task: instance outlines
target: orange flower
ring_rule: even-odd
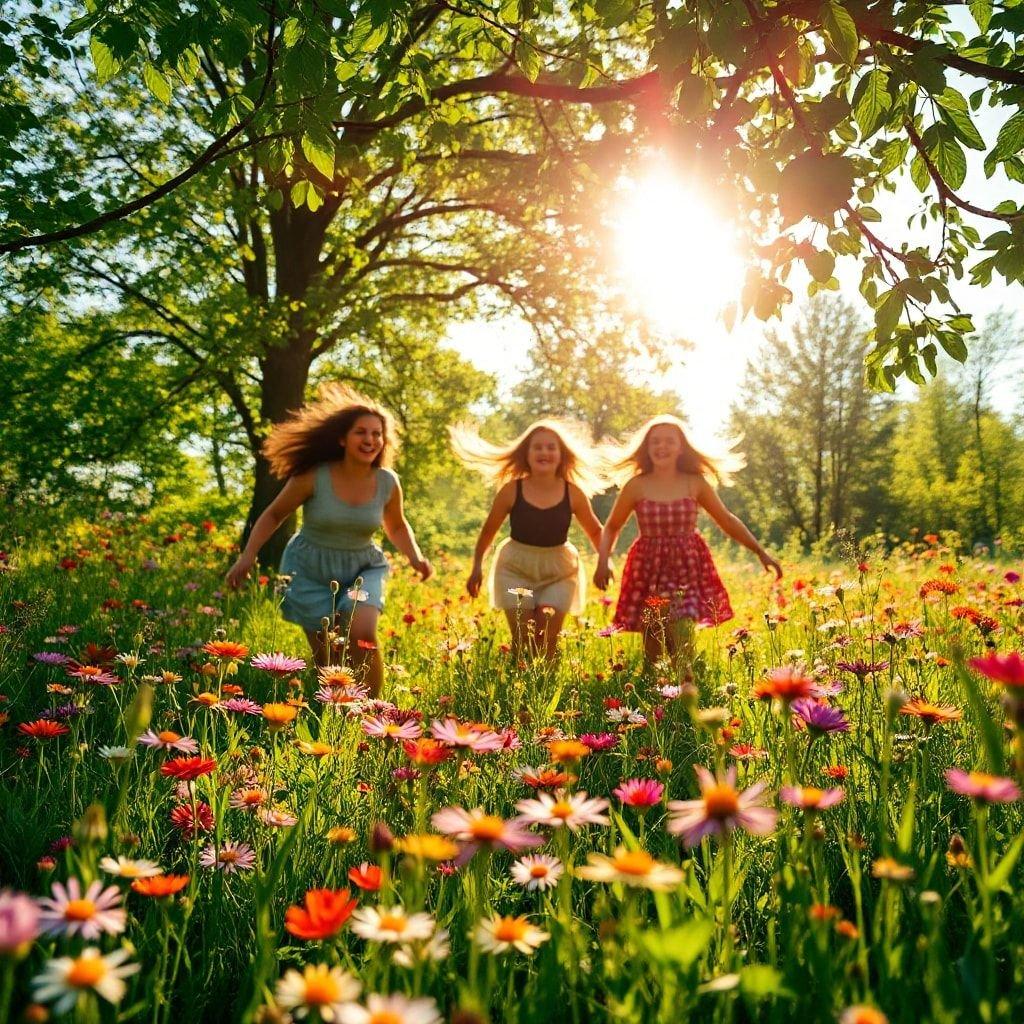
[[[435,765],[447,759],[451,753],[451,749],[433,738],[421,738],[416,740],[407,740],[403,742],[403,750],[413,763],[423,765]]]
[[[906,715],[920,718],[929,729],[937,724],[962,720],[963,712],[954,706],[933,704],[922,699],[916,698],[909,701],[900,708],[900,713]]]
[[[189,875],[158,875],[153,877],[143,878],[138,878],[132,881],[131,886],[132,890],[142,895],[157,898],[173,895],[187,886],[190,880]]]
[[[367,862],[362,862],[359,866],[350,868],[348,874],[349,881],[361,889],[368,891],[376,891],[380,889],[382,881],[382,872],[380,866],[372,865]]]
[[[234,661],[243,659],[249,655],[249,648],[245,645],[229,641],[218,641],[207,642],[201,650],[215,658]]]
[[[211,758],[204,758],[199,756],[169,758],[161,767],[160,771],[162,775],[185,781],[191,781],[211,773],[216,767],[216,760]]]
[[[591,750],[586,745],[575,740],[569,739],[565,740],[556,740],[547,744],[551,761],[556,764],[569,764],[576,763],[582,758],[591,754]]]
[[[71,732],[68,726],[46,719],[38,719],[34,721],[19,724],[18,728],[20,732],[38,740],[51,739]]]
[[[778,699],[785,704],[791,703],[795,700],[815,696],[817,692],[817,685],[815,680],[790,667],[773,669],[767,679],[754,686],[753,694],[756,698],[764,700]]]
[[[278,703],[269,703],[263,706],[262,713],[272,732],[283,729],[297,717],[298,709],[288,704]]]
[[[293,905],[287,909],[285,917],[285,929],[292,935],[305,940],[318,940],[332,937],[339,932],[355,908],[358,901],[350,898],[350,890],[346,888],[341,890],[315,889],[307,891],[304,898],[304,906]]]

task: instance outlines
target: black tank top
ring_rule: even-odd
[[[555,507],[539,508],[528,503],[523,496],[521,479],[516,480],[516,497],[510,513],[511,538],[517,542],[538,547],[553,547],[565,544],[572,519],[572,510],[568,483],[566,483],[563,499]]]

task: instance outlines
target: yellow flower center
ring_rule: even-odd
[[[503,820],[495,816],[486,815],[471,822],[469,828],[470,832],[474,839],[486,841],[493,841],[498,839],[503,835],[505,828]]]
[[[381,930],[393,932],[400,934],[406,930],[408,923],[407,919],[401,915],[394,915],[386,914],[381,916],[379,926]]]
[[[739,809],[738,795],[735,789],[726,783],[712,785],[703,795],[707,817],[722,819],[727,818],[737,813]]]
[[[970,781],[977,785],[987,786],[997,781],[997,777],[987,773],[972,771],[969,774]]]
[[[130,878],[136,878],[141,876],[141,871],[133,862],[126,862],[119,865],[118,873],[121,877]]]
[[[802,801],[805,806],[817,807],[824,796],[824,792],[820,789],[813,787],[805,787],[802,791]]]
[[[544,864],[533,864],[530,869],[530,876],[533,878],[542,878],[547,877],[550,872],[550,870],[548,866]]]
[[[403,1024],[402,1017],[397,1013],[387,1010],[380,1010],[370,1014],[366,1024]]]
[[[619,873],[637,876],[644,876],[650,873],[657,862],[645,851],[638,850],[618,853],[614,859],[614,866]]]
[[[500,919],[495,923],[493,935],[497,941],[512,943],[522,940],[526,935],[528,926],[523,918],[505,917]]]
[[[312,973],[307,973],[305,977],[305,992],[304,1001],[307,1005],[322,1006],[337,1002],[340,996],[339,988],[334,978],[326,971]]]
[[[170,730],[163,730],[158,735],[159,740],[164,743],[174,743],[181,739],[181,736],[175,732]]]
[[[251,790],[246,792],[242,796],[242,802],[249,806],[256,806],[263,802],[263,795],[261,791],[257,790]]]
[[[552,806],[549,813],[552,817],[566,820],[572,816],[574,812],[573,806],[568,801],[559,801]]]
[[[82,957],[73,962],[67,974],[66,981],[69,986],[82,989],[94,987],[106,974],[109,969],[101,957]]]
[[[95,914],[97,909],[95,904],[92,900],[86,899],[76,899],[68,902],[65,909],[64,914],[65,919],[69,921],[86,921],[91,919]]]

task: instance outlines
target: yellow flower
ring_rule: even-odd
[[[272,732],[282,730],[296,718],[298,709],[291,705],[282,703],[268,703],[263,706],[262,711],[263,716]]]
[[[588,865],[576,869],[575,873],[578,877],[593,881],[609,883],[617,882],[630,886],[642,887],[655,891],[668,891],[676,887],[683,879],[683,872],[679,869],[657,861],[644,850],[629,851],[623,846],[618,846],[611,857],[597,853],[588,854]]]
[[[413,834],[397,840],[396,847],[398,851],[416,859],[439,862],[453,859],[460,849],[456,843],[442,836],[431,834]]]
[[[335,845],[345,845],[355,840],[356,834],[354,830],[346,826],[337,826],[329,829],[326,834],[328,841]]]

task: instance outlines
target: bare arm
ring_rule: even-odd
[[[287,519],[306,501],[312,496],[314,488],[314,475],[312,471],[289,478],[277,496],[258,518],[253,526],[244,549],[227,574],[227,584],[234,589],[241,585],[255,563],[259,551]]]
[[[771,569],[776,573],[776,578],[781,578],[782,572],[780,564],[767,553],[743,522],[728,510],[714,489],[707,480],[701,478],[696,495],[697,500],[724,533],[756,554],[766,570]]]
[[[471,596],[475,597],[479,592],[482,580],[482,566],[483,560],[502,524],[509,514],[514,502],[515,484],[511,482],[504,485],[495,496],[491,509],[480,530],[474,552],[472,570],[466,586]]]
[[[384,532],[388,539],[408,561],[425,582],[433,573],[433,569],[429,561],[424,558],[419,548],[411,527],[404,514],[403,495],[401,486],[396,477],[394,491],[384,507],[382,521]]]
[[[626,483],[617,497],[607,521],[602,531],[598,548],[598,563],[594,578],[595,585],[600,589],[605,590],[611,577],[609,562],[610,555],[622,529],[635,507],[638,495],[638,489],[634,478]]]
[[[602,531],[602,526],[593,509],[591,501],[576,485],[570,485],[570,495],[573,514],[590,541],[595,551],[599,551]]]

